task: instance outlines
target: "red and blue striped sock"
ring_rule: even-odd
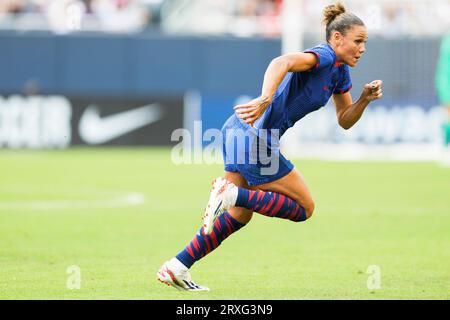
[[[189,268],[196,262],[208,254],[220,245],[223,240],[246,225],[239,222],[235,219],[226,211],[216,219],[213,229],[210,235],[205,235],[203,228],[200,228],[193,240],[175,257],[188,268]]]
[[[288,219],[296,222],[305,221],[307,218],[305,209],[292,199],[282,194],[273,192],[255,191],[242,188],[238,188],[238,197],[235,206],[246,208],[270,217],[276,217],[284,219]]]

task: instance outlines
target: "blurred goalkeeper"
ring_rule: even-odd
[[[437,66],[436,77],[436,85],[438,93],[439,98],[442,105],[446,108],[447,112],[447,121],[443,124],[444,136],[444,140],[445,146],[449,147],[450,141],[450,34],[443,37],[441,44],[440,50],[440,54]]]
[[[314,203],[311,194],[303,178],[290,161],[279,152],[278,138],[289,128],[306,115],[325,105],[329,99],[333,97],[339,125],[345,129],[352,127],[360,118],[370,102],[382,97],[381,81],[377,80],[365,85],[358,100],[353,103],[350,91],[352,84],[348,68],[356,66],[364,52],[368,35],[365,25],[356,15],[349,13],[340,2],[325,8],[323,21],[326,26],[326,43],[304,51],[286,54],[272,60],[265,73],[261,96],[247,103],[235,106],[234,113],[225,123],[222,129],[225,175],[214,180],[210,198],[203,219],[203,225],[189,244],[172,259],[164,263],[157,274],[159,280],[180,290],[197,291],[210,289],[196,284],[187,270],[195,263],[220,245],[223,240],[246,225],[251,220],[253,212],[268,216],[299,222],[307,220],[314,212]],[[264,154],[272,161],[266,162]]]

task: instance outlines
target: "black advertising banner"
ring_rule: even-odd
[[[160,146],[174,144],[170,140],[171,134],[174,130],[183,126],[183,98],[169,100],[165,99],[104,99],[82,100],[72,99],[74,113],[72,116],[72,144],[76,145],[80,144],[97,145],[156,145]]]
[[[174,130],[183,126],[183,97],[167,98],[162,99],[154,98],[129,99],[125,98],[68,98],[60,95],[50,96],[24,96],[15,95],[7,97],[0,97],[0,148],[64,149],[72,145],[119,145],[162,146],[175,144],[170,139],[171,135]]]

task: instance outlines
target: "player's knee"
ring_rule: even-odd
[[[303,205],[304,209],[305,209],[306,219],[312,218],[311,217],[314,211],[315,205],[314,201],[311,199]]]
[[[299,216],[297,220],[296,218],[294,221],[299,222],[304,221],[310,218],[311,218],[312,215],[314,211],[315,205],[314,201],[311,199],[309,199],[305,201],[305,199],[302,199],[302,201],[297,201],[297,204],[302,207],[304,211],[304,215]]]
[[[234,207],[230,208],[229,212],[232,216],[234,218],[239,222],[243,224],[247,224],[251,220],[253,213],[254,212],[250,210],[245,208],[239,207]]]

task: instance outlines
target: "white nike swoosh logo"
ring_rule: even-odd
[[[81,117],[79,125],[79,132],[80,136],[86,143],[93,144],[101,144],[110,141],[123,135],[161,119],[162,115],[162,109],[159,105],[155,103],[119,113],[101,118],[98,106],[94,105],[89,105],[84,112]]]

